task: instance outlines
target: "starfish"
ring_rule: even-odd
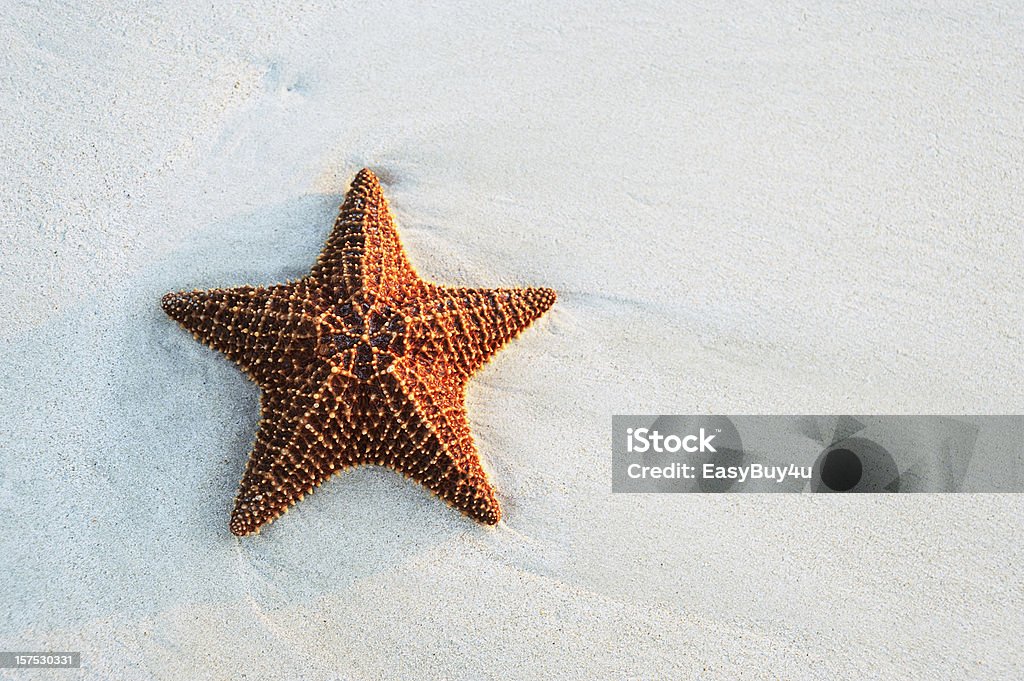
[[[325,246],[307,277],[279,285],[176,292],[163,296],[162,309],[201,342],[232,359],[261,388],[261,419],[230,519],[229,529],[238,537],[256,533],[337,472],[359,465],[375,464],[389,467],[429,488],[443,500],[477,521],[494,525],[500,520],[501,510],[471,437],[464,402],[466,382],[494,353],[552,306],[557,294],[549,288],[452,288],[426,282],[415,273],[402,246],[379,182],[369,169],[357,173]]]

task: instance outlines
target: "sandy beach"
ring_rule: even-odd
[[[615,3],[312,5],[264,1],[242,9],[168,3],[19,3],[0,18],[2,149],[0,360],[0,649],[81,651],[81,670],[0,670],[0,679],[389,679],[394,678],[1019,679],[1024,671],[1024,499],[1016,494],[816,495],[611,494],[610,428],[614,414],[1011,414],[1024,412],[1024,224],[1024,11],[1010,3],[917,5],[868,2],[765,8],[762,3],[659,4]],[[254,538],[233,537],[227,522],[258,420],[258,390],[226,359],[197,343],[160,310],[166,291],[275,283],[303,276],[317,257],[353,175],[364,166],[378,174],[412,263],[423,278],[450,286],[544,286],[558,291],[558,304],[473,378],[467,397],[470,427],[505,514],[496,528],[480,526],[390,470],[370,467],[341,473]]]

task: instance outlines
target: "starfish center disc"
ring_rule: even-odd
[[[379,373],[386,371],[388,366],[405,351],[405,316],[384,304],[353,300],[341,304],[321,315],[318,321],[316,353],[322,358],[330,362],[338,371],[362,380],[367,380]]]

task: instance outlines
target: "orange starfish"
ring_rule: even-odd
[[[551,307],[557,295],[547,288],[472,289],[443,287],[420,280],[406,257],[376,176],[366,168],[356,175],[330,236],[310,273],[298,281],[267,287],[243,287],[166,294],[161,302],[165,311],[203,343],[232,359],[261,389],[261,421],[230,520],[230,531],[239,536],[255,533],[338,471],[365,463],[388,466],[428,487],[445,501],[480,522],[496,524],[502,514],[469,432],[463,396],[467,380],[501,347]]]

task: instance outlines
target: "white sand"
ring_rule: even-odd
[[[1024,16],[1015,2],[882,9],[887,2],[765,10],[760,1],[662,10],[657,3],[455,5],[435,10],[343,6],[321,10],[283,1],[248,10],[183,9],[141,2],[77,9],[46,1],[5,7],[0,22],[1,201],[0,564],[0,650],[82,650],[82,672],[0,672],[0,678],[193,679],[534,678],[1020,678],[1024,664],[1024,499],[1010,495],[851,497],[610,495],[609,430],[613,413],[1011,413],[1023,411]],[[507,517],[497,529],[480,528],[388,470],[363,470],[339,476],[253,540],[228,534],[228,515],[257,419],[257,392],[229,363],[197,344],[162,314],[157,300],[168,289],[274,282],[303,274],[316,256],[349,179],[364,164],[380,173],[414,263],[423,275],[450,285],[545,285],[560,291],[558,306],[476,378],[469,396],[471,422]]]

